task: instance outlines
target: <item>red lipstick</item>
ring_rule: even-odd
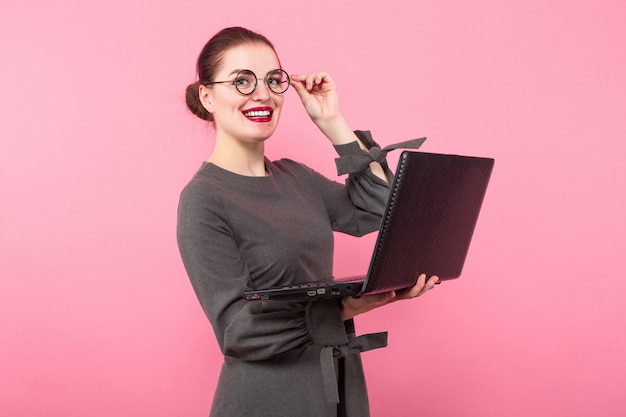
[[[245,110],[242,112],[245,117],[255,122],[267,122],[272,120],[273,109],[270,107],[255,107],[257,108],[252,108]]]

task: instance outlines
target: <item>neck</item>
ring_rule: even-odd
[[[224,169],[240,175],[249,176],[265,176],[266,174],[264,151],[264,142],[245,143],[234,141],[220,140],[216,138],[215,148],[208,161]]]

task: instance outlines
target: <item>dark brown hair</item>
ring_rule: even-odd
[[[221,30],[210,39],[203,48],[197,59],[196,69],[198,81],[189,85],[186,90],[186,103],[189,109],[197,116],[202,119],[209,121],[213,121],[212,114],[207,111],[202,105],[199,98],[199,86],[213,81],[214,74],[218,71],[222,62],[224,54],[230,49],[243,44],[260,43],[267,45],[275,51],[273,44],[264,36],[242,27],[230,27]]]

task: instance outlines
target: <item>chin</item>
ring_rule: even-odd
[[[257,140],[262,141],[269,139],[274,133],[276,129],[276,127],[275,126],[269,127],[262,129],[256,129],[256,132],[252,133],[251,136],[252,137],[256,138]]]

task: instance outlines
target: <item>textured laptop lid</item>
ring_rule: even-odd
[[[371,263],[365,293],[382,292],[414,285],[418,274],[438,275],[441,280],[458,278],[461,274],[494,164],[494,159],[476,157],[404,151],[400,158],[390,193],[390,198]]]

